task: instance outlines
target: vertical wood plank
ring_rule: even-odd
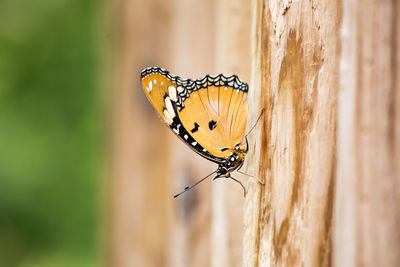
[[[250,66],[251,62],[250,51],[251,36],[250,29],[250,1],[244,0],[218,0],[215,13],[216,19],[216,27],[215,62],[217,74],[222,72],[226,75],[237,74],[239,78],[248,83],[250,82]],[[241,265],[242,237],[242,228],[243,206],[244,202],[243,193],[241,186],[229,179],[218,179],[213,184],[213,209],[212,242],[212,266],[219,267],[227,266],[232,267]],[[247,177],[235,172],[232,176],[245,182],[248,178]]]
[[[112,166],[110,186],[111,200],[109,249],[110,253],[108,262],[109,266],[129,267],[134,266],[168,266],[168,251],[164,248],[168,247],[170,230],[169,217],[171,208],[166,199],[171,193],[171,181],[167,175],[168,163],[167,129],[160,123],[151,107],[147,102],[141,88],[140,73],[143,68],[153,64],[165,64],[169,59],[169,54],[164,51],[169,49],[171,8],[168,4],[158,0],[144,2],[135,0],[133,1],[119,1],[115,3],[112,17],[114,25],[111,35],[114,41],[113,54],[115,59],[111,68],[114,72],[112,123]]]
[[[171,57],[169,70],[174,73],[184,78],[198,79],[214,71],[215,44],[215,2],[210,0],[202,1],[189,0],[185,1],[176,1],[169,2],[173,8],[174,15],[171,27],[172,31],[171,42]],[[178,267],[192,266],[197,267],[210,266],[212,253],[211,249],[212,201],[212,180],[208,179],[192,190],[175,199],[171,198],[167,200],[173,203],[172,238],[170,245],[171,261],[171,266]],[[168,137],[172,146],[168,156],[172,159],[170,167],[170,176],[173,182],[174,193],[180,191],[186,186],[194,183],[215,170],[216,166],[195,153],[171,133]]]
[[[398,1],[365,1],[361,2],[344,0],[343,17],[341,71],[338,123],[338,164],[335,211],[336,222],[334,254],[334,266],[400,266],[400,210],[398,206],[400,202],[400,174],[399,170],[400,156],[400,73],[399,66],[400,60],[399,45],[400,27],[400,7]]]
[[[255,118],[257,111],[263,108],[264,102],[260,100],[262,89],[262,57],[267,51],[263,51],[263,47],[262,42],[267,42],[267,40],[263,40],[262,36],[264,20],[264,13],[265,9],[263,0],[251,0],[251,80],[249,85],[252,90],[249,91],[248,104],[252,103],[249,107],[249,118]],[[247,184],[247,188],[248,192],[245,200],[244,215],[243,247],[242,266],[258,266],[259,239],[259,219],[261,207],[260,205],[261,189],[261,185],[256,181],[250,179]],[[261,125],[254,129],[254,135],[249,135],[249,144],[252,144],[248,154],[245,169],[247,172],[258,176],[261,180],[265,181],[265,177],[260,172],[258,167],[259,165],[261,144],[256,140],[260,140],[261,132],[264,130],[265,118],[263,117],[260,122]],[[263,149],[267,149],[266,144],[262,144]],[[248,127],[251,127],[252,123],[248,123]],[[267,109],[264,116],[267,116]]]
[[[114,52],[115,59],[115,86],[113,112],[113,156],[111,190],[110,249],[109,266],[209,266],[211,262],[211,216],[212,190],[210,181],[204,183],[195,189],[177,199],[173,199],[173,194],[206,175],[216,168],[214,164],[208,162],[189,149],[162,125],[141,91],[139,78],[140,72],[144,67],[160,66],[184,78],[199,78],[214,71],[215,59],[215,5],[213,1],[177,1],[169,2],[156,0],[148,1],[120,1],[115,4],[114,23],[116,32]]]
[[[250,107],[254,116],[262,106],[266,113],[254,139],[256,153],[250,155],[249,162],[254,162],[254,166],[250,166],[267,182],[262,188],[254,181],[249,182],[249,193],[246,199],[244,248],[243,266],[329,266],[331,257],[331,240],[333,208],[333,195],[336,160],[336,102],[339,84],[338,75],[339,44],[336,37],[339,33],[341,7],[337,2],[321,1],[254,1],[253,2],[254,36],[252,78],[251,86],[254,91]]]

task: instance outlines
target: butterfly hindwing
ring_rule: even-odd
[[[247,105],[244,104],[247,93],[239,90],[239,91],[226,86],[222,87],[210,86],[210,87],[201,89],[192,93],[190,97],[183,102],[185,106],[178,114],[186,129],[197,126],[197,130],[192,133],[193,137],[208,151],[212,154],[221,158],[226,158],[231,153],[223,148],[232,148],[243,140],[247,119]],[[246,121],[237,122],[243,118],[246,118]],[[207,95],[208,91],[212,93]]]
[[[221,74],[215,77],[207,76],[199,80],[184,80],[179,77],[171,75],[169,72],[160,68],[148,68],[143,70],[141,75],[142,81],[142,86],[148,98],[160,116],[181,139],[195,151],[204,157],[215,162],[222,162],[231,154],[226,148],[232,148],[243,140],[245,132],[247,120],[247,109],[246,100],[248,87],[235,76],[227,77]]]

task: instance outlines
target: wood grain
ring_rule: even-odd
[[[215,13],[215,2],[210,0],[198,2],[194,0],[182,1],[177,0],[171,2],[174,14],[171,39],[165,40],[171,44],[171,60],[167,68],[172,72],[184,78],[197,79],[214,72],[215,42]],[[171,255],[170,266],[179,267],[192,266],[197,267],[210,266],[212,261],[212,203],[213,199],[212,192],[214,184],[210,178],[192,190],[184,194],[177,199],[168,199],[173,204],[172,229],[171,228],[172,238],[167,249]],[[195,153],[173,135],[171,134],[168,141],[172,144],[169,156],[172,160],[170,167],[170,175],[175,193],[181,190],[186,186],[194,183],[207,175],[216,169],[216,165],[206,160]]]
[[[124,267],[133,266],[166,266],[169,256],[165,248],[170,238],[170,230],[169,217],[172,210],[168,200],[172,185],[167,174],[168,166],[168,144],[166,140],[168,130],[160,123],[151,107],[147,103],[140,84],[140,73],[142,69],[153,64],[164,64],[169,61],[169,54],[164,53],[162,49],[169,48],[161,41],[169,38],[171,24],[170,7],[162,1],[143,2],[139,1],[119,1],[114,3],[111,16],[114,23],[111,33],[113,44],[113,57],[111,70],[114,71],[113,91],[113,106],[111,132],[112,136],[111,149],[112,158],[110,188],[109,241],[108,265]],[[154,23],[147,23],[150,17]],[[156,169],[149,167],[156,165]]]
[[[250,46],[251,42],[250,23],[250,1],[244,0],[218,0],[215,13],[216,19],[215,69],[220,73],[224,73],[227,75],[237,74],[241,80],[250,83],[250,73],[251,55]],[[244,200],[241,186],[229,179],[222,179],[213,183],[213,203],[212,262],[212,266],[219,267],[228,267],[241,266],[242,253],[242,234],[243,224],[242,224]],[[232,176],[245,182],[249,178],[235,172]]]
[[[400,266],[400,122],[400,76],[399,63],[400,9],[398,1],[308,1],[276,0],[160,1],[121,0],[115,3],[113,22],[117,29],[114,39],[115,77],[112,134],[112,163],[109,266],[389,266]],[[140,91],[139,74],[141,69],[151,65],[161,66],[186,78],[198,78],[208,74],[236,74],[243,80],[249,82],[249,128],[253,125],[262,108],[266,112],[249,138],[250,148],[243,171],[257,176],[267,184],[263,187],[255,180],[233,173],[248,186],[248,195],[243,200],[240,186],[228,180],[208,181],[174,201],[173,194],[214,170],[216,166],[199,157],[181,143],[159,122]]]
[[[176,199],[172,199],[174,194],[208,174],[217,167],[194,153],[179,140],[162,124],[146,99],[140,87],[140,72],[143,68],[151,66],[160,66],[183,78],[199,78],[214,71],[215,25],[214,1],[146,1],[129,1],[121,0],[115,3],[112,19],[117,33],[113,36],[115,65],[115,80],[113,101],[112,152],[110,234],[110,245],[109,266],[211,266],[211,234],[212,196],[211,181],[205,182],[195,189]]]
[[[254,162],[253,169],[267,182],[263,188],[254,181],[249,184],[249,194],[246,200],[244,250],[243,266],[328,266],[331,259],[331,239],[333,216],[333,196],[336,161],[336,104],[339,85],[338,73],[339,63],[339,45],[337,37],[340,27],[340,5],[326,1],[253,1],[254,37],[252,79],[251,87],[255,93],[251,100],[253,112],[253,116],[263,107],[266,113],[253,141],[256,145],[255,152],[249,160]]]
[[[342,50],[340,76],[340,89],[338,121],[338,163],[335,212],[336,219],[334,257],[334,266],[400,266],[400,210],[398,205],[400,201],[400,174],[399,170],[400,158],[400,73],[399,65],[400,61],[399,45],[400,27],[400,8],[398,1],[365,1],[361,3],[345,0],[343,13]]]

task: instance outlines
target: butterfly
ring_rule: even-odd
[[[187,187],[180,193],[173,196],[176,197],[192,188],[216,172],[214,179],[223,177],[230,178],[241,184],[245,192],[245,188],[241,182],[230,175],[232,171],[240,169],[243,165],[248,148],[246,131],[248,111],[247,103],[248,85],[240,80],[236,75],[228,76],[221,74],[214,77],[209,75],[197,80],[183,79],[178,76],[173,75],[168,71],[158,67],[145,68],[141,73],[142,88],[150,102],[161,118],[178,137],[194,151],[206,159],[218,164],[217,170],[208,175],[193,185]]]

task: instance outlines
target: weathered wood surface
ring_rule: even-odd
[[[344,0],[343,9],[342,49],[340,75],[340,89],[338,111],[338,159],[335,214],[336,218],[334,256],[334,266],[400,266],[400,101],[400,1],[374,1],[370,0],[361,2]]]
[[[400,9],[398,1],[306,1],[276,0],[160,1],[119,0],[115,5],[114,24],[118,30],[114,49],[115,63],[115,83],[113,117],[113,143],[112,194],[110,222],[110,266],[348,266],[400,266],[400,167],[400,74],[399,67]],[[249,83],[249,128],[264,107],[265,113],[249,140],[251,145],[244,170],[267,182],[263,187],[254,179],[234,174],[248,185],[249,192],[244,200],[240,186],[228,180],[208,181],[176,200],[172,199],[173,194],[214,170],[215,166],[197,156],[172,135],[159,121],[140,90],[139,75],[141,69],[150,65],[159,65],[183,77],[198,78],[208,73],[238,74],[240,78]]]
[[[243,254],[243,266],[329,266],[331,258],[331,241],[333,217],[333,198],[336,164],[336,105],[339,86],[339,42],[341,5],[336,2],[328,1],[268,1],[254,0],[253,5],[253,58],[250,106],[253,119],[261,108],[265,108],[265,116],[252,141],[255,145],[255,153],[251,154],[248,160],[254,164],[248,168],[257,172],[259,177],[265,179],[266,185],[261,187],[255,180],[249,182],[249,193],[247,197],[244,217],[245,229]]]

